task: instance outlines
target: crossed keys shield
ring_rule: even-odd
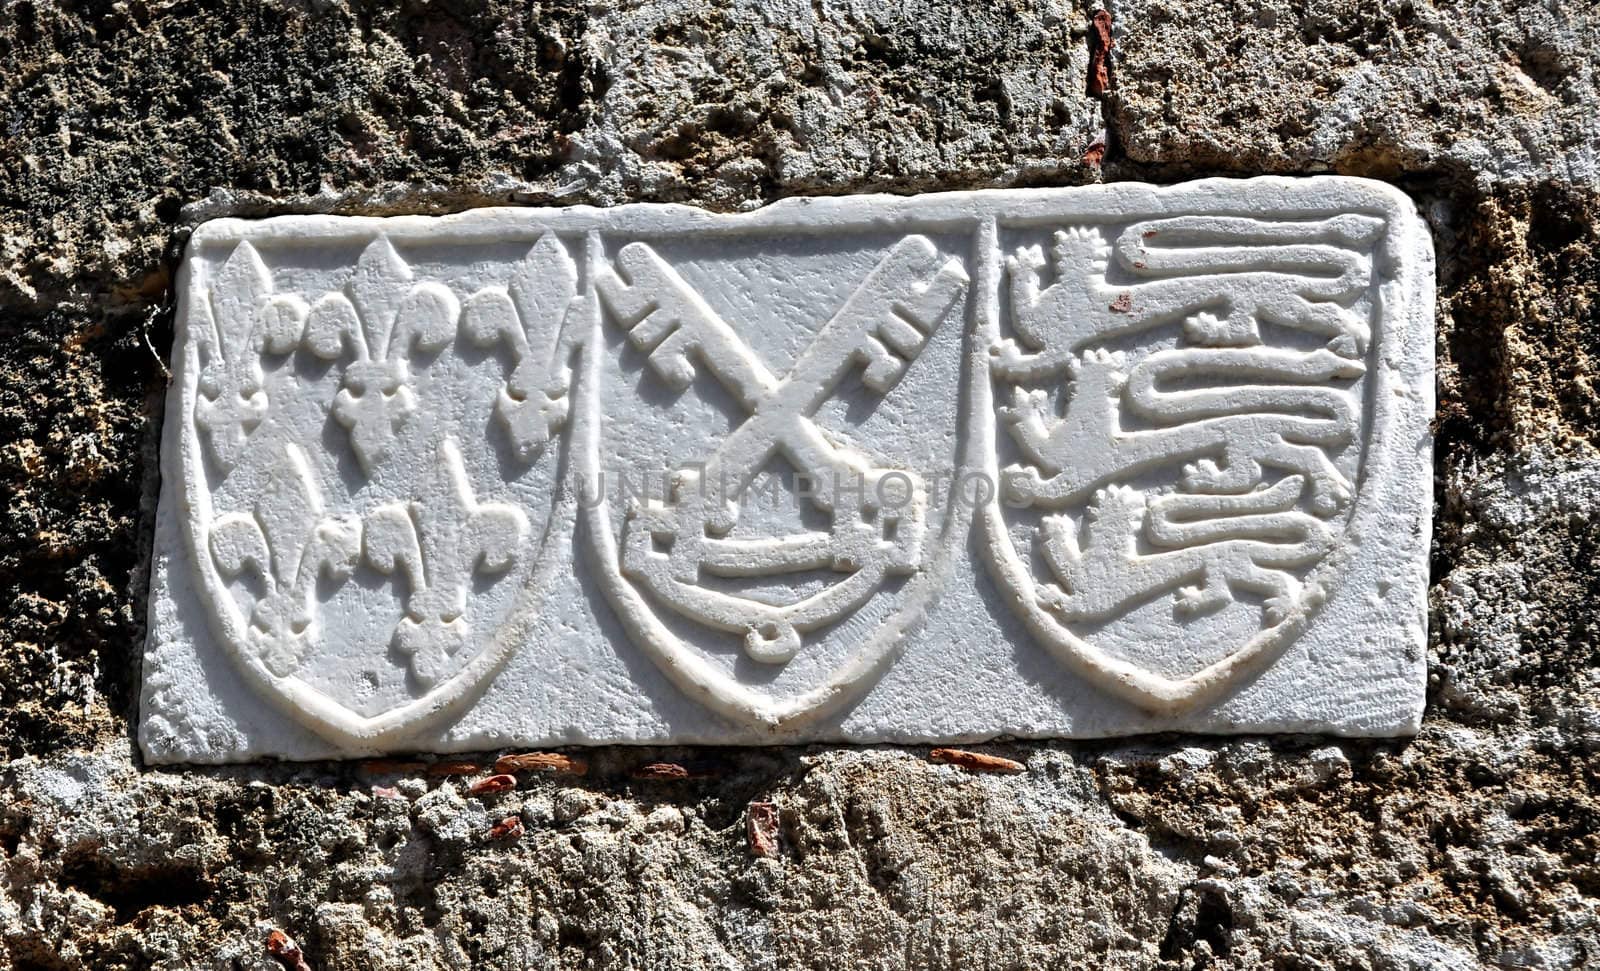
[[[943,255],[929,238],[910,234],[892,246],[819,329],[785,374],[776,373],[741,330],[723,319],[682,275],[645,242],[630,242],[592,275],[602,306],[634,350],[646,354],[647,377],[680,397],[709,397],[706,390],[687,395],[702,370],[734,400],[737,416],[728,434],[688,461],[669,462],[663,495],[626,501],[615,540],[609,498],[592,508],[590,534],[608,594],[630,632],[686,689],[714,708],[771,724],[821,709],[847,691],[891,645],[910,618],[892,610],[871,633],[843,632],[857,640],[825,683],[781,702],[750,685],[751,680],[783,681],[786,668],[814,641],[858,614],[901,577],[911,582],[896,595],[912,601],[947,544],[929,544],[929,488],[922,472],[864,442],[862,426],[819,420],[819,409],[844,396],[846,380],[859,371],[855,399],[882,399],[896,388],[967,293],[968,278],[960,260]],[[828,526],[769,535],[738,535],[751,485],[779,457],[798,472],[796,497],[825,518]],[[744,657],[770,670],[738,679],[706,649],[706,632],[736,637]],[[586,382],[613,409],[619,397],[609,381]],[[777,582],[779,594],[733,589],[739,581]],[[597,442],[589,443],[591,481],[602,481]]]

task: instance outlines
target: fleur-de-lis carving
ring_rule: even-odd
[[[432,282],[414,282],[414,274],[384,236],[367,245],[344,292],[327,293],[310,307],[302,342],[312,353],[329,361],[342,355],[348,344],[356,359],[346,366],[333,406],[333,417],[349,431],[351,442],[364,471],[369,474],[391,454],[397,431],[418,407],[410,384],[409,357],[414,348],[437,352],[453,339],[460,305],[448,287]]]
[[[254,247],[249,242],[240,242],[220,268],[203,301],[196,307],[201,363],[194,421],[203,433],[212,459],[224,473],[234,466],[253,432],[265,417],[268,407],[260,356],[263,350],[281,354],[292,350],[298,340],[307,309],[303,301],[291,294],[273,294],[270,273]]]
[[[248,570],[257,574],[266,592],[253,607],[245,634],[246,642],[271,673],[281,677],[294,673],[318,635],[316,582],[322,575],[342,584],[358,562],[361,548],[359,520],[355,517],[327,516],[303,450],[287,444],[268,474],[267,482],[251,513],[229,513],[218,517],[211,529],[209,548],[221,574],[234,578]]]
[[[495,410],[519,459],[526,461],[535,458],[566,420],[569,407],[567,395],[571,380],[570,345],[564,338],[564,320],[581,309],[577,269],[563,244],[553,233],[545,233],[514,270],[507,286],[485,286],[470,296],[463,306],[462,329],[477,345],[488,346],[504,341],[516,361],[499,393]]]
[[[472,580],[475,574],[503,573],[516,563],[529,528],[526,515],[517,507],[503,503],[480,503],[474,496],[458,446],[447,438],[440,446],[436,471],[424,494],[411,502],[383,504],[368,515],[364,540],[366,559],[385,575],[403,571],[409,584],[405,614],[395,630],[395,645],[410,657],[411,670],[418,684],[427,689],[441,679],[453,657],[471,637],[471,628],[464,616]]]

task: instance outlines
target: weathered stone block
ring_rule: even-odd
[[[141,741],[156,761],[477,749],[506,743],[969,739],[999,734],[1100,736],[1162,729],[1409,733],[1420,718],[1432,417],[1432,244],[1406,198],[1376,182],[1272,180],[791,201],[740,217],[672,207],[478,211],[445,218],[222,220],[197,231],[186,263],[167,434]]]

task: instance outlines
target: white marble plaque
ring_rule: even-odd
[[[1088,737],[1169,730],[1403,735],[1416,729],[1423,704],[1433,397],[1433,270],[1430,238],[1409,201],[1393,188],[1359,179],[1266,180],[790,200],[747,215],[716,215],[677,206],[483,210],[445,217],[218,219],[196,230],[184,263],[164,441],[140,736],[154,763],[613,742],[962,741],[999,735]]]

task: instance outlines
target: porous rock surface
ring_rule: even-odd
[[[16,2],[0,4],[0,633],[0,968],[279,968],[266,935],[287,931],[311,968],[808,968],[989,967],[1574,968],[1600,965],[1600,464],[1594,358],[1600,346],[1600,137],[1594,112],[1599,18],[1589,3],[1142,0],[1114,5],[1109,90],[1090,94],[1093,9],[1068,3],[646,2],[635,7],[498,0],[352,4],[331,0]],[[1415,195],[1439,246],[1439,417],[1428,716],[1415,741],[1161,737],[1097,744],[996,743],[983,749],[1025,762],[1023,775],[975,775],[915,749],[597,750],[584,777],[527,775],[512,793],[468,795],[473,780],[406,765],[321,764],[146,770],[131,745],[174,259],[191,226],[216,214],[439,212],[479,205],[680,200],[729,211],[792,195],[1260,174],[1330,172],[1390,179]],[[777,856],[754,855],[745,820],[751,801],[778,806]],[[489,839],[489,828],[515,816],[521,838]],[[687,779],[638,770],[652,761],[685,766]]]

